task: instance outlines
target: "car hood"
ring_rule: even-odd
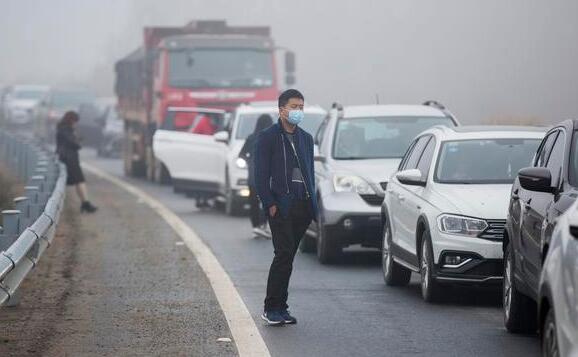
[[[387,182],[392,174],[397,170],[401,159],[368,159],[364,160],[335,160],[331,162],[332,170],[337,174],[352,174],[363,178],[371,183],[377,184],[381,182]]]
[[[469,185],[447,184],[435,184],[432,190],[432,203],[436,206],[443,212],[488,219],[506,219],[512,184],[475,184]]]

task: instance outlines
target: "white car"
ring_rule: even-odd
[[[247,181],[248,177],[247,164],[244,159],[238,156],[248,136],[253,133],[255,128],[258,117],[264,114],[269,114],[275,123],[278,119],[278,110],[277,103],[267,102],[256,102],[249,105],[242,105],[235,110],[227,132],[218,135],[217,138],[227,145],[226,163],[225,172],[225,183],[224,188],[221,193],[225,200],[226,213],[231,215],[240,212],[248,201],[249,190]],[[306,119],[302,122],[301,127],[312,135],[314,135],[322,122],[327,116],[327,112],[319,106],[308,106],[304,108]]]
[[[558,218],[543,266],[540,282],[539,316],[542,341],[543,356],[578,356],[578,296],[578,200],[566,212]]]
[[[420,134],[411,144],[396,172],[388,183],[382,209],[383,232],[382,261],[384,278],[387,285],[404,285],[409,282],[412,271],[421,274],[421,289],[424,300],[429,301],[439,300],[443,296],[440,285],[444,283],[489,284],[501,284],[503,279],[502,244],[511,186],[519,170],[530,163],[545,132],[542,128],[504,127],[435,127]]]
[[[32,123],[35,116],[38,105],[46,100],[50,89],[48,86],[36,85],[16,85],[11,87],[5,95],[3,107],[4,113],[4,117],[7,123],[15,125],[23,125]]]
[[[319,207],[317,223],[312,223],[308,235],[302,241],[300,248],[303,252],[316,252],[320,262],[324,264],[337,262],[341,256],[343,248],[357,244],[367,247],[381,248],[381,221],[380,208],[383,201],[385,187],[390,176],[397,168],[408,145],[415,136],[424,130],[437,125],[455,126],[459,123],[441,104],[429,101],[421,105],[367,105],[342,107],[336,103],[330,116],[321,126],[315,138],[318,152],[315,156],[316,193]]]
[[[194,119],[185,127],[176,128],[172,126],[173,120],[165,120],[166,125],[155,132],[153,139],[153,149],[156,159],[162,163],[162,168],[170,175],[172,183],[176,190],[193,194],[197,192],[203,192],[207,195],[224,199],[226,203],[225,207],[228,214],[235,214],[241,211],[248,202],[249,191],[247,163],[238,155],[246,139],[254,130],[257,119],[261,114],[270,114],[274,123],[278,118],[278,109],[275,103],[264,102],[239,106],[231,116],[221,111],[205,110],[204,114],[211,114],[218,131],[212,136],[192,133],[190,129],[195,123]],[[325,110],[318,106],[306,106],[304,110],[306,118],[303,122],[302,127],[314,135],[317,129],[327,114]],[[176,108],[172,112],[173,117],[177,111],[186,112],[187,108]],[[199,113],[199,108],[192,108],[190,112]]]

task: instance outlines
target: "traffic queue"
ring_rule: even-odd
[[[387,286],[402,286],[409,283],[412,273],[419,274],[423,299],[429,302],[443,302],[447,284],[502,288],[505,325],[509,332],[541,332],[544,349],[569,352],[576,348],[576,310],[578,277],[575,268],[578,254],[578,209],[575,204],[578,170],[575,134],[578,122],[569,120],[552,128],[513,126],[462,126],[456,117],[439,102],[428,101],[420,105],[377,105],[343,106],[337,103],[327,112],[317,105],[306,106],[302,127],[313,136],[315,145],[315,193],[319,209],[299,247],[303,253],[315,253],[322,264],[338,264],[350,246],[363,246],[381,251],[384,281]],[[230,215],[241,215],[248,209],[251,190],[247,157],[241,153],[244,142],[256,125],[259,116],[267,115],[276,122],[276,109],[272,103],[256,102],[240,106],[232,114],[218,113],[223,121],[211,137],[193,133],[192,127],[207,113],[199,114],[180,130],[156,131],[153,149],[176,190],[194,195],[194,185],[183,185],[187,182],[209,181],[213,188],[210,197]],[[255,235],[268,237],[271,233],[266,225],[255,227]],[[558,221],[566,222],[564,228],[556,226]],[[180,161],[184,157],[200,159]]]

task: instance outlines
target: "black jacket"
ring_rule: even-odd
[[[68,126],[58,126],[57,130],[56,139],[56,151],[61,161],[68,164],[72,161],[78,161],[78,151],[80,150],[81,146],[76,136],[73,128]]]
[[[283,131],[281,124],[279,122],[260,132],[255,147],[255,183],[259,197],[266,212],[272,205],[277,205],[282,216],[287,217],[291,203],[293,199],[289,186],[291,172],[288,166],[290,155],[294,155],[291,146]],[[313,154],[313,136],[297,126],[295,133],[295,145],[305,185],[310,196],[311,206],[314,220],[317,216],[317,205],[315,185]]]

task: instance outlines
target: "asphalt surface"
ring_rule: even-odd
[[[20,306],[0,309],[0,356],[237,356],[234,341],[218,342],[219,338],[232,338],[229,328],[208,280],[192,254],[170,227],[153,210],[130,194],[106,181],[87,175],[93,202],[101,209],[93,215],[79,214],[79,203],[73,191],[68,193],[66,210],[61,219],[54,242],[21,287],[22,299]]]
[[[231,218],[216,210],[200,211],[194,208],[194,201],[173,193],[170,187],[157,185],[143,180],[124,178],[121,160],[97,158],[92,152],[85,150],[83,157],[84,161],[132,183],[162,202],[194,229],[211,248],[231,278],[253,316],[270,351],[273,356],[398,356],[413,355],[436,356],[539,356],[539,339],[535,336],[512,335],[506,332],[503,325],[499,290],[486,290],[466,288],[448,288],[448,300],[441,304],[429,304],[422,301],[417,277],[415,273],[410,285],[403,288],[386,287],[383,282],[379,254],[375,251],[356,249],[347,250],[343,262],[337,265],[325,266],[318,263],[314,255],[298,253],[291,282],[289,302],[292,311],[299,321],[298,325],[275,328],[264,326],[259,317],[262,309],[267,273],[272,257],[272,246],[269,240],[252,238],[248,217]]]

